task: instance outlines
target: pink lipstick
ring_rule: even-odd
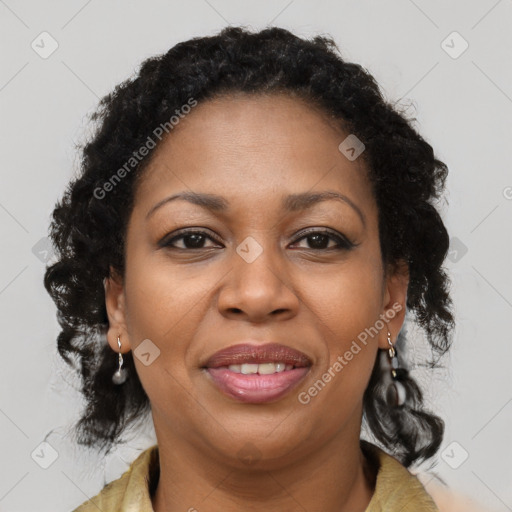
[[[245,343],[229,347],[216,353],[203,365],[215,386],[226,395],[239,401],[247,403],[263,403],[275,401],[287,394],[304,379],[312,363],[308,356],[298,350],[280,344],[272,343],[261,345]]]

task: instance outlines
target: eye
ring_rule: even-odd
[[[349,250],[356,246],[344,236],[337,232],[329,230],[310,230],[302,233],[302,235],[294,244],[304,240],[311,245],[305,249],[322,250]],[[331,245],[333,241],[335,245]]]
[[[188,250],[209,248],[214,246],[204,246],[205,240],[210,240],[218,243],[211,235],[204,231],[194,230],[188,230],[186,231],[182,231],[170,238],[166,237],[158,243],[160,247],[167,247],[173,249]],[[176,246],[177,241],[182,241],[182,246],[180,247]]]
[[[157,244],[161,247],[166,247],[172,249],[183,250],[206,249],[220,246],[221,244],[212,235],[205,231],[191,229],[189,230],[182,230],[171,237],[167,236]],[[349,250],[356,246],[340,233],[332,230],[318,230],[312,230],[304,231],[299,234],[303,235],[295,241],[293,245],[305,240],[311,246],[307,247],[298,247],[313,250]],[[214,242],[214,245],[208,246],[204,243],[208,241]]]

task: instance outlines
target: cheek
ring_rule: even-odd
[[[191,323],[190,319],[200,315],[203,304],[201,300],[208,288],[208,283],[198,277],[198,272],[184,271],[183,267],[169,264],[164,257],[150,257],[135,248],[127,260],[126,279],[126,288],[127,315],[135,344],[145,338],[153,339],[156,344],[163,345],[175,340],[178,344],[184,329]],[[173,349],[180,347],[173,345]]]
[[[377,258],[362,254],[360,256],[349,259],[343,264],[322,273],[317,272],[304,279],[301,292],[303,299],[307,301],[308,308],[319,321],[320,326],[325,325],[326,339],[330,340],[331,347],[343,350],[344,344],[375,323],[382,311],[383,277],[381,268]]]
[[[188,340],[192,339],[201,315],[205,290],[198,280],[183,275],[179,268],[174,268],[157,258],[149,260],[146,254],[133,247],[127,259],[125,279],[126,305],[126,319],[137,373],[142,384],[152,403],[160,407],[176,407],[175,401],[168,398],[181,393],[183,383],[187,380],[186,370],[183,364],[188,346]],[[139,356],[143,351],[151,353],[150,364]]]
[[[314,376],[301,391],[305,391],[304,401],[310,400],[313,407],[327,408],[336,419],[335,423],[341,422],[360,403],[372,371],[377,351],[377,333],[385,324],[378,319],[382,312],[382,272],[377,258],[363,257],[354,259],[335,272],[321,276],[315,275],[304,294],[308,299],[308,308],[313,312],[315,322],[324,342],[326,358],[319,362],[321,367]]]

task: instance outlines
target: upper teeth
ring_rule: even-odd
[[[247,363],[239,365],[236,364],[227,366],[230,370],[236,373],[249,374],[255,374],[257,373],[263,375],[277,373],[292,369],[293,365],[282,362],[273,363],[272,362],[268,363],[263,363],[259,364]]]

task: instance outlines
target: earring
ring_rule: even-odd
[[[391,341],[391,335],[388,330],[387,336],[387,340],[390,347],[388,351],[390,361],[392,381],[387,390],[386,397],[388,404],[393,407],[400,407],[405,403],[406,397],[406,390],[404,386],[400,381],[400,378],[404,370],[400,368],[395,347]]]
[[[117,385],[123,384],[126,381],[128,374],[126,369],[122,368],[123,362],[123,358],[121,352],[121,346],[120,337],[118,334],[117,341],[119,349],[118,360],[119,366],[113,375],[112,378],[113,383]]]

